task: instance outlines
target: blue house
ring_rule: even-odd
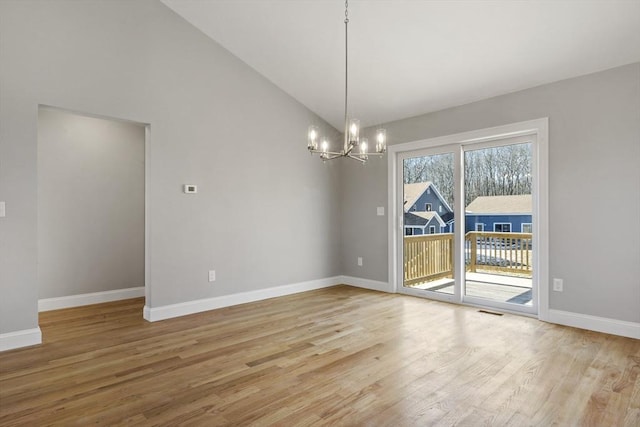
[[[474,231],[499,232],[517,232],[532,233],[532,195],[506,195],[504,196],[482,196],[478,197],[467,206],[465,214],[465,232]]]
[[[418,235],[451,232],[454,212],[431,181],[409,184],[404,184],[404,219],[405,235]]]

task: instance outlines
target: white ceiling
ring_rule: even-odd
[[[491,1],[351,0],[349,6],[349,115],[359,118],[364,125],[378,124],[442,109],[563,79],[640,61],[640,0],[535,0],[525,1],[503,0]],[[344,102],[344,4],[341,0],[162,0],[166,5],[338,129],[343,128]]]

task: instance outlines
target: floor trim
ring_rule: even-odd
[[[153,322],[182,316],[216,309],[241,304],[313,290],[335,286],[341,283],[340,276],[333,277],[268,288],[222,296],[179,303],[156,307],[149,307],[145,305],[143,312],[143,317],[148,321]]]
[[[39,312],[68,308],[115,301],[140,297],[145,297],[145,287],[133,287],[129,288],[115,290],[73,295],[61,297],[42,299],[38,300],[38,308]]]
[[[24,347],[41,344],[42,342],[42,336],[40,328],[27,329],[0,334],[0,351],[4,351]]]
[[[340,281],[339,283],[348,285],[377,291],[390,293],[394,293],[390,285],[386,282],[378,281],[367,279],[351,276],[340,276]]]
[[[245,303],[283,296],[343,284],[376,291],[392,293],[389,283],[351,276],[342,275],[327,278],[222,296],[151,308],[145,305],[143,315],[145,319],[152,322]],[[633,338],[640,339],[640,323],[624,321],[559,310],[550,309],[546,321],[557,324]],[[124,289],[91,293],[38,300],[38,308],[40,312],[140,297],[146,295],[144,286]],[[0,351],[41,343],[41,332],[38,328],[0,334]]]
[[[608,318],[594,316],[558,310],[550,309],[548,313],[548,321],[552,323],[605,333],[633,338],[640,339],[640,323],[624,321]]]

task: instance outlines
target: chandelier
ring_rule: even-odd
[[[345,3],[345,86],[344,109],[344,143],[341,151],[330,151],[330,140],[325,136],[320,136],[318,127],[314,125],[309,126],[308,133],[308,141],[307,148],[311,154],[318,153],[323,161],[332,160],[341,157],[345,157],[365,163],[370,155],[377,156],[382,156],[386,151],[386,130],[382,128],[377,129],[375,135],[375,152],[369,152],[368,139],[360,136],[360,123],[358,119],[348,117],[348,25],[349,21],[348,14],[348,0]]]

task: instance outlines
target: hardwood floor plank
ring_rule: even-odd
[[[40,313],[44,345],[0,353],[0,426],[48,425],[225,426],[231,425],[288,426],[360,425],[367,426],[459,425],[524,426],[579,425],[640,426],[640,341],[543,323],[526,317],[485,315],[473,308],[341,286],[216,310],[150,324],[141,318],[143,298]]]

